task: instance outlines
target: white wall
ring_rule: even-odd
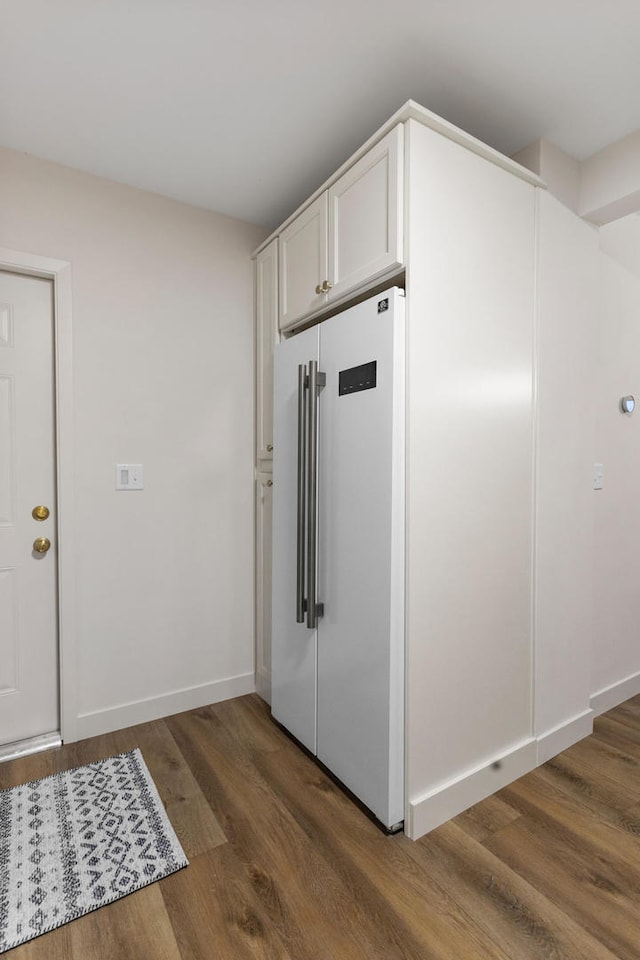
[[[512,159],[539,175],[546,183],[550,193],[571,210],[577,212],[580,200],[580,186],[581,168],[579,162],[563,151],[547,139],[541,138],[514,155]]]
[[[253,298],[251,251],[266,235],[261,228],[10,151],[0,149],[0,246],[72,262],[77,552],[75,571],[77,595],[77,725],[71,736],[85,736],[253,689]],[[145,491],[115,493],[115,462],[143,462]]]
[[[607,146],[581,163],[581,177],[579,213],[596,224],[608,224],[634,213],[640,208],[640,129]]]
[[[635,132],[579,164],[543,139],[513,157],[546,180],[550,193],[600,227],[597,235],[600,248],[596,263],[585,221],[552,211],[548,201],[541,223],[539,282],[560,297],[554,306],[555,324],[541,327],[541,361],[538,499],[544,510],[538,519],[536,692],[536,733],[542,738],[538,758],[543,759],[562,747],[568,720],[581,701],[586,669],[590,670],[590,708],[597,714],[640,692],[640,655],[636,638],[640,614],[640,511],[636,504],[637,477],[640,473],[639,414],[629,419],[619,412],[619,398],[630,392],[640,397],[640,376],[637,359],[640,354],[640,181],[639,176],[640,132]],[[585,511],[585,491],[576,454],[584,460],[589,448],[585,416],[593,417],[592,462],[604,463],[604,490],[593,492],[590,517]],[[596,312],[596,338],[590,375],[586,354]],[[565,711],[564,732],[553,726]],[[591,566],[592,591],[588,589],[587,563]],[[576,495],[567,498],[572,483]]]
[[[599,230],[600,248],[604,255],[624,267],[625,271],[640,278],[640,213],[633,213],[604,226]]]
[[[628,222],[601,228],[603,311],[599,337],[597,393],[598,400],[596,457],[604,466],[604,487],[595,498],[595,541],[594,562],[595,580],[594,659],[592,685],[594,708],[598,713],[640,691],[640,645],[638,641],[640,617],[640,510],[638,499],[640,471],[640,407],[631,418],[621,413],[618,405],[621,397],[631,393],[640,399],[640,273],[628,268],[637,262],[638,218],[634,213]]]

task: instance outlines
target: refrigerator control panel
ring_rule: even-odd
[[[377,361],[374,360],[339,372],[339,396],[353,393],[374,388],[376,387],[377,367]]]

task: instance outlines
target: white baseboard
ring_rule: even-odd
[[[590,705],[595,717],[603,713],[630,698],[640,694],[640,673],[635,674],[596,692],[590,697]]]
[[[537,765],[542,764],[585,737],[592,733],[594,712],[591,708],[581,714],[566,721],[549,731],[537,737]]]
[[[250,673],[173,692],[162,696],[124,704],[97,711],[78,715],[75,739],[78,740],[107,733],[127,727],[158,719],[225,700],[255,692],[255,674]]]
[[[411,839],[415,840],[535,768],[537,757],[537,741],[532,739],[515,747],[510,751],[466,772],[460,776],[409,802],[409,808],[405,831]]]

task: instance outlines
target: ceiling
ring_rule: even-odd
[[[0,144],[190,203],[273,228],[332,173],[379,126],[410,97],[508,155],[544,136],[580,160],[640,127],[640,3],[636,0],[541,0],[534,5],[510,0],[396,0],[378,4],[361,0],[0,0],[0,31],[4,39],[0,61]]]

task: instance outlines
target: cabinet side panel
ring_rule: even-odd
[[[546,191],[540,191],[538,239],[538,363],[536,569],[536,662],[535,713],[537,737],[547,736],[589,710],[593,635],[593,493],[591,477],[595,437],[595,344],[599,305],[599,251],[597,230],[574,214]],[[540,753],[540,761],[557,752],[553,735],[550,740],[551,754]]]
[[[278,339],[278,291],[277,268],[277,238],[259,254],[256,261],[256,457],[258,461],[272,459],[273,439],[273,351]]]
[[[271,655],[272,579],[271,575],[272,563],[272,479],[270,473],[258,473],[256,477],[256,502],[255,506],[256,516],[256,581],[255,585],[256,603],[256,688],[258,693],[267,703],[271,703]]]
[[[534,187],[429,129],[409,122],[409,253],[407,277],[408,339],[408,482],[407,486],[408,642],[408,796],[414,803],[478,767],[504,756],[532,738],[532,543],[534,227]]]

